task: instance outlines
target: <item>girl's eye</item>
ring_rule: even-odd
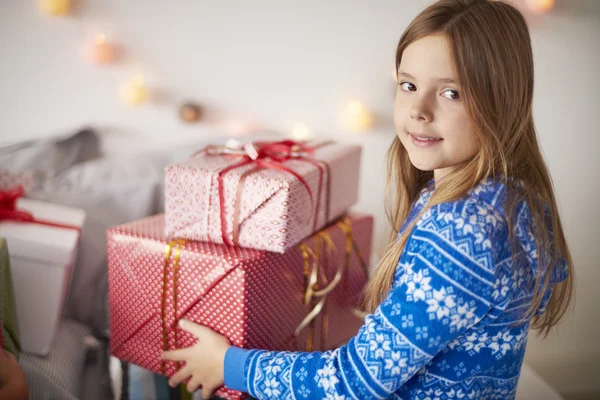
[[[458,100],[460,97],[458,91],[454,90],[445,90],[442,94],[442,96],[451,100]]]
[[[416,86],[413,84],[409,82],[401,82],[401,84],[400,85],[403,91],[416,91]]]

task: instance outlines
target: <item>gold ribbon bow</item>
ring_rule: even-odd
[[[328,233],[323,230],[314,236],[315,251],[303,242],[300,247],[304,261],[304,268],[305,288],[303,298],[303,304],[311,304],[311,310],[300,323],[293,334],[297,338],[302,330],[309,326],[309,331],[306,344],[306,351],[313,351],[314,346],[315,324],[316,318],[319,314],[323,313],[320,343],[324,346],[328,331],[327,297],[338,285],[344,278],[344,291],[348,290],[348,274],[352,250],[357,255],[363,271],[368,280],[368,268],[353,237],[351,220],[345,217],[344,220],[338,221],[337,225],[346,235],[344,250],[344,263],[338,263],[336,274],[329,284],[322,267],[320,269],[321,249],[325,245],[325,257],[329,257],[330,252],[336,248]],[[367,313],[353,307],[352,313],[363,320]],[[320,275],[325,286],[319,290],[318,279]],[[324,263],[327,264],[327,258]]]

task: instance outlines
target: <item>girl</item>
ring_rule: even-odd
[[[190,391],[202,386],[206,398],[220,385],[247,392],[257,398],[406,399],[449,398],[514,399],[530,326],[546,335],[563,315],[571,299],[573,275],[571,259],[560,220],[551,181],[539,149],[532,117],[533,63],[528,27],[521,13],[509,4],[492,0],[440,0],[419,14],[402,35],[396,51],[398,86],[394,110],[395,138],[388,153],[389,182],[396,187],[388,213],[395,231],[389,246],[366,290],[366,309],[370,312],[358,334],[341,348],[321,353],[268,352],[231,347],[228,340],[207,328],[183,320],[182,328],[196,335],[200,343],[190,348],[164,352],[164,359],[187,363],[169,382],[174,385],[190,378],[187,386]]]

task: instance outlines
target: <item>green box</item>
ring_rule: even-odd
[[[4,349],[12,353],[18,358],[21,351],[18,322],[16,310],[16,305],[13,287],[13,283],[7,242],[4,238],[0,238],[0,321],[2,328],[1,332],[2,338],[1,342]]]

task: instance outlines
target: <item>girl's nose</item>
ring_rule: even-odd
[[[431,122],[433,116],[428,106],[421,100],[416,100],[412,105],[410,111],[410,115],[412,119],[422,122]]]

